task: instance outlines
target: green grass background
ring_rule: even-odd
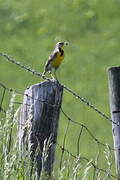
[[[50,53],[53,49],[57,41],[69,41],[69,46],[65,47],[65,59],[58,71],[58,78],[60,82],[65,84],[71,88],[80,95],[86,98],[105,113],[110,115],[109,110],[108,83],[108,79],[107,68],[113,66],[119,66],[120,62],[120,0],[63,0],[59,1],[53,0],[33,0],[20,1],[14,0],[0,0],[0,51],[5,52],[13,57],[17,60],[41,72],[43,71],[44,65]],[[99,140],[105,143],[109,143],[112,147],[112,142],[111,123],[101,117],[95,112],[85,105],[81,103],[68,93],[64,91],[63,104],[63,110],[74,120],[83,123],[88,127]],[[23,92],[26,87],[42,81],[43,80],[26,72],[15,65],[9,63],[2,57],[0,57],[0,82],[1,82],[8,86]],[[82,136],[80,148],[81,148],[81,154],[91,159],[95,157],[98,149],[93,141],[87,134],[85,130]],[[66,146],[72,153],[76,154],[76,140],[78,136],[80,128],[71,123],[67,138]],[[58,140],[62,143],[67,123],[66,118],[61,114],[59,126],[59,133]],[[59,162],[59,152],[56,157],[56,161]]]

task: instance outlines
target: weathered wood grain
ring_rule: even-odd
[[[112,126],[113,137],[115,153],[115,157],[116,169],[118,177],[118,180],[120,180],[120,67],[113,67],[108,70],[109,80],[109,90],[110,102],[110,106],[112,121],[113,121]]]
[[[63,87],[55,80],[53,80],[49,81],[45,81],[41,83],[33,85],[25,90],[24,100],[23,101],[23,105],[20,112],[19,131],[19,148],[23,157],[25,151],[28,151],[30,155],[30,159],[31,159],[33,163],[35,159],[36,160],[37,166],[37,173],[39,177],[42,170],[46,171],[50,176],[53,168],[54,156],[57,137],[58,123],[59,119],[61,103],[62,103]],[[43,149],[47,150],[47,156],[43,153]]]

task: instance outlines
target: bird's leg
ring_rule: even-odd
[[[51,70],[49,73],[52,79],[55,79],[54,76],[53,77]]]
[[[58,81],[57,75],[56,74],[56,70],[58,69],[54,69],[54,76],[57,81]]]

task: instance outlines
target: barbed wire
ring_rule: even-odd
[[[94,141],[99,145],[101,145],[105,147],[108,146],[110,150],[114,151],[118,149],[115,149],[113,148],[109,145],[107,145],[101,142],[97,139],[89,128],[85,125],[79,122],[73,120],[61,107],[61,111],[68,121],[66,129],[63,138],[63,142],[61,146],[58,142],[55,142],[57,146],[61,149],[60,165],[60,169],[61,169],[63,161],[64,152],[68,153],[71,157],[76,158],[80,155],[80,143],[81,137],[84,131],[85,130]],[[76,155],[75,155],[69,151],[66,147],[66,140],[70,124],[70,122],[80,126],[80,128],[76,143]],[[119,126],[120,125],[113,121],[112,120],[112,119],[108,117],[108,116],[93,105],[87,100],[76,93],[68,87],[66,85],[58,83],[65,89],[65,90],[71,94],[76,98],[99,114],[102,117],[106,119]],[[37,100],[47,104],[53,107],[57,107],[57,104],[51,104],[45,100],[43,99],[38,98],[38,99],[28,95],[28,94],[20,92],[17,90],[13,88],[9,88],[4,84],[0,82],[0,86],[3,88],[2,97],[0,101],[0,111],[6,112],[3,107],[3,101],[5,97],[6,91],[13,92],[17,93],[16,94],[29,97],[35,100]],[[27,66],[22,64],[4,53],[0,53],[0,56],[2,56],[10,62],[15,64],[21,68],[45,80],[51,80],[47,78],[42,76],[42,73],[40,73],[34,70]],[[107,174],[109,172],[105,169],[99,168],[94,162],[89,160],[87,157],[81,156],[79,158],[84,160],[88,162],[92,165],[95,170],[97,169],[97,170]],[[14,104],[24,105],[24,103],[14,101]],[[110,176],[114,178],[117,178],[117,176],[110,173],[109,174]]]
[[[73,118],[71,118],[64,112],[62,108],[61,107],[61,111],[68,120],[69,121],[70,121],[75,124],[79,125],[81,127],[79,136],[78,141],[78,145],[80,140],[80,139],[83,129],[85,129],[94,141],[99,144],[105,147],[106,147],[106,144],[103,143],[98,140],[88,128],[88,127],[83,124],[79,122],[77,122],[73,120],[71,119]],[[107,144],[111,151],[112,150],[115,151],[113,150],[117,150],[119,149],[115,149],[111,147],[111,146]],[[79,153],[79,150],[78,151]]]
[[[56,104],[52,104],[48,102],[46,101],[48,100],[44,100],[39,98],[33,98],[33,97],[28,95],[27,93],[23,93],[13,88],[8,88],[7,86],[0,82],[0,86],[4,88],[4,91],[8,90],[10,92],[15,92],[16,94],[25,96],[31,98],[31,99],[39,101],[49,105],[49,106],[54,107],[58,107],[58,105]],[[1,97],[4,98],[4,97],[5,96]],[[27,89],[29,89],[28,87]],[[1,101],[1,103],[2,103],[2,102]],[[16,101],[16,103],[17,103],[17,102]],[[20,102],[19,101],[19,103],[20,103]],[[0,106],[1,106],[1,105],[0,104]]]
[[[28,95],[28,94],[20,92],[17,90],[16,89],[7,87],[6,85],[0,82],[0,86],[4,88],[2,98],[0,104],[0,109],[4,111],[5,111],[2,106],[3,101],[5,94],[6,90],[10,92],[15,92],[16,94],[24,96],[29,97],[34,100],[42,102],[50,106],[54,107],[58,107],[59,106],[55,104],[51,104],[45,100],[43,100],[39,98],[33,98],[33,97]],[[95,142],[100,144],[104,146],[105,146],[107,145],[103,143],[98,140],[88,128],[87,126],[79,122],[72,120],[72,118],[65,113],[65,112],[62,108],[61,106],[60,110],[61,108],[61,111],[66,118],[67,118],[68,122],[68,124],[67,129],[65,133],[64,140],[63,144],[65,145],[66,137],[69,125],[69,122],[71,122],[80,126],[82,129],[80,133],[81,134],[82,134],[82,130],[85,129],[94,140]],[[23,102],[19,102],[15,101],[12,103],[20,105],[31,106],[28,104],[24,104]],[[113,148],[109,145],[108,145],[111,150],[117,150]],[[79,140],[80,142],[80,134],[79,136]],[[79,142],[77,143],[79,144]]]
[[[57,143],[57,144],[61,150],[60,166],[60,170],[61,169],[63,161],[63,156],[65,151],[66,152],[71,156],[74,158],[76,158],[80,156],[80,159],[82,159],[88,162],[90,162],[90,163],[94,168],[96,170],[100,171],[104,173],[108,173],[106,172],[108,171],[102,168],[99,168],[94,162],[90,160],[86,157],[80,155],[80,141],[83,131],[86,130],[90,136],[95,142],[96,144],[97,142],[98,148],[99,150],[99,145],[101,145],[105,147],[108,147],[110,151],[115,151],[119,149],[117,148],[115,149],[110,146],[109,144],[105,144],[101,142],[97,139],[89,128],[85,125],[79,122],[74,121],[70,116],[69,117],[67,113],[65,113],[65,112],[62,108],[61,106],[61,111],[66,118],[67,118],[68,122],[64,136],[63,140],[63,144],[61,147],[61,145]],[[79,126],[80,126],[80,130],[78,135],[76,146],[77,151],[76,155],[72,153],[67,149],[65,147],[66,140],[67,134],[69,128],[70,122],[71,122]],[[117,176],[110,173],[110,176],[114,178],[117,178]]]
[[[16,60],[12,58],[8,55],[5,53],[1,53],[0,51],[0,56],[5,57],[6,60],[20,67],[28,72],[32,73],[33,75],[37,75],[38,77],[42,77],[44,79],[48,79],[46,77],[42,76],[42,73],[38,72],[33,69],[31,69],[31,68],[27,66],[22,64],[21,62],[17,61]]]
[[[116,124],[117,123],[113,122],[111,118],[106,115],[106,114],[101,111],[87,100],[83,97],[82,97],[74,92],[74,91],[67,87],[68,86],[63,85],[65,90],[66,90],[71,93],[74,97],[78,99],[85,104],[95,111],[104,118]],[[119,124],[118,123],[118,125],[119,125]]]
[[[73,157],[76,158],[78,157],[80,153],[80,148],[79,150],[81,136],[84,129],[86,130],[91,137],[96,143],[101,145],[105,147],[106,147],[106,144],[103,143],[98,140],[93,134],[87,126],[79,122],[72,120],[73,119],[69,117],[62,108],[61,106],[61,111],[66,118],[67,118],[68,122],[64,136],[63,141],[62,147],[57,141],[56,144],[61,150],[60,165],[60,169],[62,168],[63,158],[64,152],[66,152]],[[66,144],[66,139],[70,123],[71,122],[80,126],[81,127],[80,130],[77,141],[77,153],[76,155],[72,154],[69,150],[65,148]],[[6,85],[2,83],[0,83],[0,86],[4,89],[3,92],[3,93],[0,104],[0,109],[3,110],[2,106],[3,100],[4,99],[6,90],[12,93],[13,92],[18,92],[16,93],[24,96],[29,96],[24,93],[19,92],[16,90],[15,89],[6,87]],[[94,163],[87,158],[82,156],[80,156],[80,159],[82,159],[88,162],[90,162],[91,165],[96,169],[105,173],[107,173],[107,170],[97,167]],[[14,101],[16,102],[13,102],[14,104],[25,105],[21,102],[20,102]],[[107,144],[107,145],[109,148],[109,149],[114,151],[115,149],[111,147],[111,146]],[[111,177],[116,178],[116,176],[112,174],[111,175],[110,173]],[[38,100],[40,99],[36,99],[34,100]],[[41,101],[44,102],[45,104],[45,101]]]
[[[64,89],[70,93],[76,98],[78,99],[83,103],[92,109],[96,112],[101,116],[107,120],[108,120],[113,123],[117,125],[118,127],[119,125],[119,124],[113,121],[111,118],[101,111],[87,100],[83,97],[82,97],[74,92],[74,91],[65,85],[63,84],[59,84],[62,86],[63,86]],[[45,80],[49,80],[50,82],[50,79],[45,77],[45,76],[42,75],[42,73],[38,72],[33,69],[31,69],[31,68],[27,66],[22,64],[21,62],[17,61],[16,60],[12,58],[8,55],[5,53],[0,52],[0,56],[5,57],[5,61],[6,60],[14,64],[27,71],[28,72],[32,73],[32,74],[37,76]]]
[[[81,159],[86,161],[90,163],[93,167],[95,170],[95,171],[97,170],[102,172],[106,174],[108,173],[108,171],[104,169],[97,166],[93,161],[94,160],[89,160],[87,157],[81,156],[79,147],[80,145],[80,141],[83,130],[85,129],[94,141],[98,144],[98,149],[100,144],[101,145],[105,147],[108,147],[111,152],[111,150],[114,151],[119,149],[115,148],[117,149],[111,148],[111,146],[107,144],[105,144],[103,143],[98,140],[88,128],[88,127],[81,123],[77,122],[73,120],[66,114],[62,108],[61,106],[61,111],[66,118],[67,118],[68,122],[64,136],[63,141],[62,147],[58,142],[56,143],[57,145],[61,150],[60,165],[60,169],[62,168],[63,158],[64,152],[68,153],[71,156],[76,159],[79,158],[79,160]],[[69,150],[65,148],[66,141],[68,130],[69,130],[70,122],[71,122],[80,126],[80,129],[79,134],[77,140],[77,144],[76,148],[77,150],[77,154],[75,155],[69,151]],[[117,176],[110,173],[110,175],[109,173],[110,177],[117,178]]]

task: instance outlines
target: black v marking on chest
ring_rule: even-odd
[[[63,56],[64,52],[64,50],[60,48],[59,49],[59,50],[61,54],[60,56]]]

